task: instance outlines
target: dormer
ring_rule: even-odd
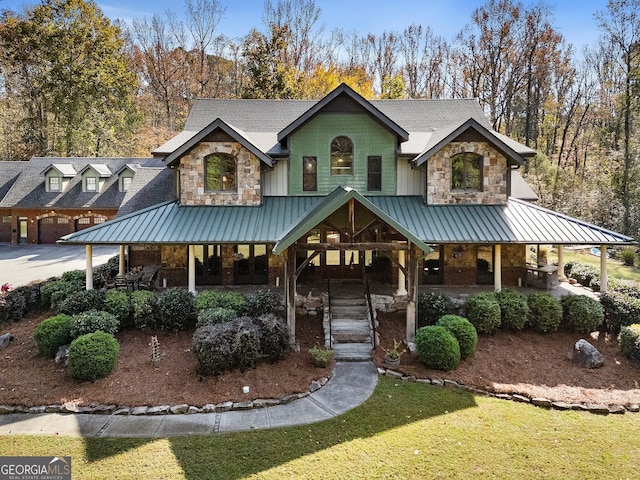
[[[71,180],[77,173],[74,167],[70,164],[51,164],[40,173],[45,175],[45,188],[46,192],[64,192],[67,188]]]
[[[82,178],[82,191],[89,193],[96,193],[101,191],[107,178],[109,178],[112,174],[107,165],[103,164],[89,164],[80,171]]]
[[[136,172],[140,166],[139,164],[127,164],[120,169],[117,173],[118,177],[118,192],[124,192],[128,191],[130,187]]]

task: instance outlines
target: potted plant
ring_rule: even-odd
[[[333,355],[333,351],[334,350],[315,346],[308,350],[310,356],[312,360],[313,365],[320,368],[324,368],[327,367],[331,360]]]
[[[403,341],[399,342],[394,339],[393,343],[393,347],[389,349],[382,347],[382,348],[385,353],[385,364],[390,367],[395,367],[399,366],[400,362],[400,357],[408,350],[405,348],[401,348]]]

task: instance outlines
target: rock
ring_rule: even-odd
[[[147,412],[148,407],[146,406],[137,406],[130,410],[130,414],[133,415],[145,415]]]
[[[560,410],[570,410],[572,406],[571,404],[564,402],[557,401],[552,403],[552,407],[555,409]]]
[[[57,404],[52,404],[54,405],[49,405],[45,406],[45,413],[58,413],[62,412],[62,406]]]
[[[280,401],[277,399],[257,399],[253,401],[254,408],[264,408],[279,405]]]
[[[444,381],[442,379],[434,378],[432,380],[431,378],[431,383],[435,385],[442,386],[444,386]]]
[[[312,381],[310,387],[309,386],[309,391],[313,393],[321,388],[321,384],[317,381],[313,380],[315,381]]]
[[[14,406],[8,405],[0,405],[0,414],[6,414],[13,413],[17,410],[16,409]]]
[[[612,405],[610,406],[609,407],[609,413],[612,414],[625,414],[626,412],[626,410],[624,406],[620,405]]]
[[[604,358],[600,352],[592,345],[584,339],[579,339],[574,346],[571,358],[572,363],[575,363],[584,368],[589,368],[589,369],[602,367],[604,364]]]
[[[186,413],[189,414],[193,414],[202,413],[202,409],[195,406],[189,406],[189,407]]]
[[[118,409],[113,412],[113,415],[129,415],[130,413],[130,408],[126,407],[123,407]]]
[[[530,403],[530,398],[527,397],[522,395],[517,394],[513,394],[512,397],[513,400],[517,402],[528,403]]]
[[[233,406],[233,402],[229,401],[225,401],[227,402],[222,402],[216,405],[215,410],[217,412],[224,412],[229,411],[231,410]]]
[[[159,406],[149,407],[147,410],[146,414],[149,415],[163,415],[168,413],[171,406],[167,405],[161,405]]]
[[[552,404],[553,403],[549,400],[545,398],[536,397],[531,399],[531,403],[537,406],[545,408],[551,408]]]
[[[589,412],[592,413],[602,415],[608,415],[609,413],[609,407],[606,405],[588,405],[587,407]]]
[[[3,349],[9,346],[9,344],[14,338],[14,336],[10,333],[5,333],[7,334],[0,335],[0,349]]]
[[[216,406],[213,404],[205,404],[202,408],[202,413],[212,413],[216,411]]]
[[[389,376],[400,379],[403,377],[403,373],[399,372],[389,369],[386,370],[386,375]]]
[[[170,410],[172,414],[184,414],[188,412],[189,406],[186,404],[178,404],[180,405],[175,405],[170,407]]]
[[[640,405],[634,404],[632,404],[627,407],[627,408],[629,412],[631,412],[635,413],[640,411]]]
[[[67,366],[68,360],[69,349],[69,345],[64,345],[59,348],[59,349],[55,356],[55,363],[58,365],[62,365]]]
[[[232,409],[235,410],[248,410],[253,408],[253,402],[251,401],[241,401],[243,402],[239,402],[233,403]]]

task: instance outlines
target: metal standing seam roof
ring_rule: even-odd
[[[59,243],[78,244],[155,244],[236,243],[281,243],[281,251],[294,242],[309,229],[344,204],[345,197],[364,199],[364,204],[383,220],[399,227],[399,232],[424,244],[445,243],[598,244],[633,244],[633,238],[512,198],[504,205],[425,205],[421,196],[386,196],[364,197],[357,193],[339,194],[337,201],[318,196],[265,197],[262,206],[181,206],[176,202],[168,202],[147,208],[63,237]]]

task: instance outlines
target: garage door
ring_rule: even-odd
[[[72,233],[72,226],[73,226],[68,217],[50,217],[39,220],[39,235],[38,242],[44,244],[53,244],[62,236]]]

